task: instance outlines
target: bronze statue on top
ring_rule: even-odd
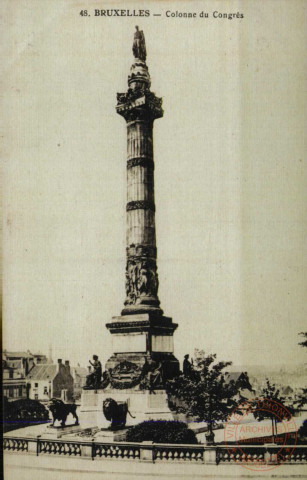
[[[134,57],[137,59],[142,60],[144,63],[146,60],[146,55],[147,55],[146,51],[145,38],[143,32],[138,29],[138,26],[136,26],[136,31],[134,34],[134,40],[132,49]]]

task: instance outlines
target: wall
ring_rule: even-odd
[[[15,383],[17,382],[4,381],[3,384],[3,396],[7,397],[9,401],[21,399],[27,397],[26,390],[26,385],[24,380],[20,380],[22,381]]]
[[[67,390],[67,401],[72,401],[74,397],[74,381],[72,376],[70,373],[70,369],[69,365],[58,364],[59,370],[53,381],[53,396],[57,398],[61,399],[61,394],[62,390]]]
[[[30,384],[29,394],[29,398],[32,399],[43,400],[47,400],[53,396],[52,389],[52,383],[49,383],[49,380],[36,380],[34,379],[27,383]],[[47,393],[43,393],[45,392],[45,388],[47,389]]]

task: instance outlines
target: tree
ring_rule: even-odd
[[[307,332],[300,332],[299,335],[301,335],[306,339],[298,344],[304,347],[307,347]]]
[[[174,379],[167,382],[166,388],[169,398],[169,405],[172,410],[178,412],[183,412],[199,421],[207,421],[209,434],[207,436],[208,443],[213,443],[214,439],[213,426],[219,421],[226,420],[236,406],[237,403],[234,398],[238,391],[234,382],[227,382],[222,371],[232,363],[221,361],[216,363],[216,354],[207,355],[201,350],[197,350],[194,363],[191,367],[189,374],[184,375],[182,374]]]
[[[288,419],[288,415],[287,411],[292,414],[294,410],[293,410],[292,406],[287,406],[287,410],[283,409],[280,409],[277,416],[275,412],[269,409],[257,409],[257,405],[264,400],[270,400],[279,404],[283,406],[285,401],[284,397],[280,395],[280,391],[275,384],[270,383],[269,379],[266,379],[266,386],[262,390],[259,398],[255,399],[253,413],[255,418],[259,421],[266,419],[270,419],[272,424],[272,439],[274,444],[275,435],[277,437],[277,423],[283,420]]]
[[[304,407],[307,403],[307,388],[303,388],[302,391],[302,392],[299,396],[296,402],[296,407],[300,409],[300,408]],[[298,344],[303,347],[307,347],[307,332],[301,332],[298,334],[302,336],[306,339]]]

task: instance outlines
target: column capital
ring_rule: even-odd
[[[148,90],[143,92],[142,89],[129,90],[125,93],[117,93],[117,103],[116,110],[118,114],[124,117],[127,122],[142,120],[152,121],[163,116],[162,102],[162,98],[157,97],[156,95]]]

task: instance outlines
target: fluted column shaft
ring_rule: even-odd
[[[152,123],[144,120],[136,120],[128,123],[127,128],[127,231],[126,244],[128,249],[132,245],[139,244],[154,247],[156,246],[155,223],[154,186],[154,170],[152,140]]]
[[[156,260],[155,208],[154,197],[154,173],[153,150],[153,121],[145,104],[139,111],[126,117],[127,125],[127,204],[126,208],[127,216],[126,244],[127,250],[126,279],[126,294],[125,307],[121,314],[129,314],[153,311],[160,314],[162,311],[159,306],[158,293],[158,280]]]

